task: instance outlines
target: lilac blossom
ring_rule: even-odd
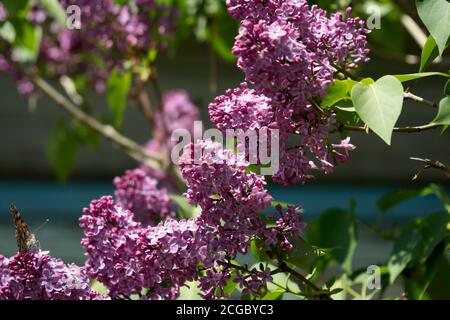
[[[73,264],[66,264],[60,260],[52,257],[45,251],[30,252],[24,254],[20,253],[8,259],[0,255],[0,300],[91,300],[106,299],[109,297],[101,296],[92,290],[90,284],[90,279],[87,275],[85,270]]]
[[[166,189],[158,189],[158,181],[148,175],[145,169],[136,168],[138,169],[127,170],[123,176],[114,178],[114,183],[116,187],[115,196],[117,204],[134,213],[137,220],[141,220],[146,223],[154,223],[169,216],[173,217],[175,213],[172,209],[173,204],[172,204]]]
[[[57,77],[63,75],[76,77],[87,73],[96,91],[101,92],[105,89],[105,80],[112,69],[124,70],[126,61],[133,60],[136,64],[147,63],[148,52],[165,48],[175,29],[175,23],[177,13],[174,7],[152,0],[136,0],[131,4],[127,3],[122,5],[113,0],[61,0],[60,4],[65,8],[75,4],[80,7],[82,20],[81,29],[68,30],[49,17],[38,1],[32,0],[31,7],[27,17],[28,21],[44,29],[39,53],[36,64],[40,65],[51,64],[51,68],[47,68],[51,76]],[[34,89],[29,81],[26,85],[23,81],[18,84],[20,93],[30,95]],[[10,63],[8,72],[21,79],[24,75]],[[0,22],[8,17],[3,7],[0,3]],[[17,62],[11,53],[3,57],[10,62]]]
[[[116,205],[111,197],[102,197],[101,199],[92,201],[89,208],[85,208],[83,215],[80,219],[80,225],[83,229],[85,236],[80,244],[86,249],[88,257],[86,264],[86,270],[91,277],[96,278],[109,289],[109,295],[113,298],[129,298],[134,295],[142,299],[175,299],[179,294],[179,289],[181,285],[196,278],[198,261],[193,241],[193,233],[198,229],[194,220],[185,220],[177,221],[169,219],[154,227],[149,226],[145,227],[140,223],[134,220],[134,214]]]

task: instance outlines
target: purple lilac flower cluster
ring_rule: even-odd
[[[128,3],[121,5],[115,0],[61,0],[60,4],[65,8],[75,4],[81,9],[81,29],[68,29],[49,18],[39,2],[33,0],[27,19],[34,24],[44,28],[43,36],[39,55],[36,63],[41,66],[48,64],[52,68],[45,68],[55,76],[67,75],[73,76],[89,74],[96,90],[101,93],[105,87],[105,81],[110,71],[115,68],[122,70],[126,61],[140,63],[139,59],[148,56],[149,50],[167,47],[167,41],[175,27],[174,23],[177,12],[173,7],[154,0],[139,0],[133,1],[134,6]],[[7,71],[15,75],[20,93],[30,95],[34,89],[32,83],[25,78],[9,61],[15,62],[15,57],[10,54],[0,55],[0,71]],[[0,3],[0,21],[6,20],[8,14],[4,6]]]
[[[52,257],[47,252],[41,251],[34,252],[20,253],[8,259],[0,254],[0,300],[94,300],[105,299],[109,298],[98,294],[91,289],[90,280],[84,269],[72,264],[66,264],[60,260]]]
[[[354,149],[353,145],[343,142],[337,145],[343,153],[336,151],[336,146],[328,141],[328,128],[336,122],[333,113],[318,111],[317,103],[324,94],[326,89],[333,80],[337,67],[345,69],[353,68],[361,61],[367,61],[366,35],[368,31],[364,27],[364,22],[358,18],[350,18],[351,9],[347,10],[346,19],[341,12],[328,16],[325,11],[316,6],[309,6],[306,0],[228,0],[227,4],[230,12],[234,17],[241,20],[241,26],[232,51],[238,59],[238,67],[243,70],[247,83],[252,84],[255,89],[249,89],[246,83],[233,90],[229,90],[210,104],[209,111],[212,122],[222,131],[229,128],[246,130],[265,128],[280,129],[280,168],[272,180],[285,185],[304,182],[311,177],[310,169],[319,169],[326,173],[332,172],[335,165],[348,159],[348,152]]]
[[[163,188],[158,188],[159,180],[152,178],[146,170],[141,168],[131,170],[127,170],[123,176],[114,178],[114,183],[116,187],[115,196],[116,202],[122,207],[129,210],[135,214],[135,220],[148,224],[155,224],[159,219],[163,219],[167,217],[173,217],[174,213],[167,189]]]
[[[244,292],[258,295],[270,278],[270,270],[255,271],[245,275],[231,266],[230,261],[234,260],[238,253],[246,254],[251,240],[266,233],[267,228],[257,212],[266,209],[272,203],[272,198],[265,189],[265,178],[246,171],[247,163],[241,159],[237,159],[233,152],[228,150],[223,150],[220,144],[209,141],[202,141],[198,143],[186,146],[180,161],[180,168],[188,188],[186,195],[191,204],[199,205],[202,210],[197,222],[199,229],[196,235],[196,245],[202,257],[201,262],[203,267],[207,269],[203,276],[199,279],[203,297],[207,299],[226,296],[225,287],[232,279],[233,271],[236,275],[234,281],[240,285]]]
[[[258,295],[263,292],[267,281],[271,279],[271,269],[252,270],[248,273],[236,269],[230,264],[239,253],[243,254],[247,253],[251,240],[258,238],[264,240],[271,245],[283,245],[288,237],[299,233],[303,228],[299,209],[293,207],[282,213],[275,227],[269,229],[257,212],[269,208],[272,198],[265,189],[264,177],[246,172],[247,162],[236,157],[231,151],[223,150],[220,144],[209,141],[203,141],[196,144],[187,145],[180,160],[180,168],[188,188],[186,195],[191,204],[200,206],[201,214],[195,219],[178,221],[168,218],[154,226],[145,225],[136,220],[136,216],[133,212],[122,207],[124,201],[116,195],[121,204],[115,203],[111,196],[92,201],[90,207],[85,209],[79,225],[84,229],[85,237],[82,241],[82,246],[86,249],[88,257],[86,269],[91,277],[96,278],[107,287],[112,298],[129,297],[134,295],[142,299],[173,299],[179,295],[179,288],[189,281],[198,280],[203,297],[207,299],[225,297],[226,293],[224,289],[229,281],[234,281],[248,294]],[[140,201],[145,202],[147,197],[142,197]],[[145,179],[145,172],[139,174]],[[286,250],[291,249],[285,244]],[[126,190],[125,186],[119,190]]]
[[[84,230],[85,237],[81,243],[87,252],[86,270],[91,277],[96,278],[108,288],[111,298],[129,298],[134,295],[141,299],[175,299],[179,294],[179,289],[181,285],[196,278],[197,272],[197,255],[193,241],[193,233],[198,229],[194,221],[177,221],[169,219],[155,227],[145,227],[134,220],[134,215],[131,211],[126,210],[115,204],[112,197],[102,197],[101,199],[92,201],[89,208],[84,209],[83,215],[80,219],[80,225]]]

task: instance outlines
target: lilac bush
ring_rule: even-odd
[[[63,75],[74,77],[88,75],[96,91],[101,92],[105,90],[105,83],[109,73],[114,69],[123,70],[127,60],[132,59],[138,64],[145,64],[149,52],[165,48],[175,28],[174,22],[177,12],[173,7],[153,0],[140,0],[134,1],[134,7],[129,4],[121,5],[113,0],[90,1],[86,0],[64,0],[58,1],[65,9],[74,4],[80,8],[82,20],[81,29],[69,29],[52,19],[38,1],[33,0],[31,9],[26,18],[31,23],[44,29],[43,36],[37,58],[36,63],[40,68],[51,76],[57,78]],[[10,49],[6,48],[7,55],[11,56],[12,63],[8,63],[9,57],[0,53],[0,71],[8,71],[16,77],[18,91],[24,95],[31,95],[34,91],[34,86],[24,73],[15,66],[19,62]],[[0,22],[8,19],[8,13],[4,6],[0,3]]]
[[[214,140],[205,138],[184,145],[177,163],[170,163],[170,151],[180,143],[171,139],[176,129],[194,135],[193,123],[200,119],[200,111],[184,90],[159,91],[154,60],[160,50],[166,49],[175,32],[178,13],[175,6],[157,0],[139,0],[121,3],[113,0],[60,0],[63,9],[72,4],[80,6],[84,22],[79,30],[70,30],[58,24],[36,0],[21,21],[44,30],[32,72],[18,58],[13,43],[1,44],[0,69],[14,75],[20,92],[27,96],[45,90],[34,87],[32,80],[44,75],[54,79],[64,75],[76,80],[87,75],[96,91],[103,92],[110,76],[131,71],[132,77],[113,88],[114,92],[132,86],[137,87],[123,94],[123,108],[128,97],[133,97],[150,123],[152,138],[142,147],[122,135],[118,129],[95,120],[88,106],[66,103],[65,97],[45,92],[64,109],[79,109],[76,118],[112,141],[140,163],[138,167],[128,170],[114,179],[114,196],[104,196],[91,202],[83,211],[79,224],[84,234],[81,243],[88,257],[83,267],[65,263],[38,249],[20,253],[9,259],[0,255],[0,299],[178,299],[183,287],[196,285],[203,299],[234,298],[233,291],[238,290],[243,297],[257,299],[267,297],[269,284],[302,298],[327,299],[340,291],[330,284],[320,287],[313,283],[316,275],[304,276],[297,268],[313,273],[309,260],[321,257],[320,250],[302,239],[306,226],[301,205],[277,203],[266,186],[269,178],[260,173],[263,162],[251,163],[249,151],[242,155]],[[332,173],[336,165],[348,161],[355,147],[344,133],[336,142],[330,135],[345,126],[338,117],[338,108],[322,105],[330,88],[344,80],[363,91],[374,82],[347,79],[360,64],[368,61],[367,30],[363,20],[352,17],[352,8],[332,14],[304,0],[226,0],[226,8],[240,26],[232,50],[244,78],[240,85],[213,99],[208,107],[209,119],[222,134],[228,130],[255,131],[260,135],[273,129],[279,130],[280,167],[270,180],[285,186],[304,183],[319,171],[325,174]],[[239,263],[241,257],[251,252],[259,263],[252,266]],[[343,218],[353,219],[353,212],[337,215],[331,226],[339,229]],[[107,294],[101,296],[91,288],[92,280],[106,286]],[[334,234],[340,231],[330,230],[316,221],[312,230]],[[10,12],[0,3],[0,23],[8,21]],[[296,279],[300,292],[291,290],[290,276]],[[281,274],[289,274],[281,286],[275,278]],[[351,100],[349,88],[339,100]],[[344,226],[346,235],[353,232],[353,226]],[[147,84],[152,86],[153,95],[147,95]],[[369,132],[368,126],[352,128]],[[119,97],[112,94],[113,105]],[[403,99],[403,86],[398,94]],[[331,259],[323,261],[325,268]]]
[[[2,284],[5,298],[27,298],[44,299],[59,298],[57,288],[63,288],[63,297],[96,298],[87,285],[87,276],[100,282],[108,288],[108,297],[115,299],[174,299],[179,296],[180,287],[197,280],[203,299],[227,298],[226,286],[231,282],[240,288],[243,294],[263,296],[275,270],[266,265],[256,268],[237,267],[234,262],[238,256],[249,252],[252,241],[261,241],[274,256],[293,250],[293,241],[304,229],[300,206],[271,207],[273,199],[267,190],[265,177],[249,171],[248,159],[240,157],[215,142],[207,140],[188,144],[183,150],[179,164],[180,174],[187,188],[185,195],[190,205],[199,207],[199,214],[187,220],[179,219],[179,208],[169,195],[176,187],[172,178],[163,170],[143,165],[115,178],[115,198],[108,196],[92,201],[89,207],[84,209],[80,222],[85,237],[80,241],[88,257],[85,267],[78,269],[55,261],[44,253],[30,253],[3,261]],[[348,160],[348,152],[354,148],[347,139],[338,144],[328,143],[328,128],[335,118],[332,112],[319,113],[314,106],[315,100],[323,96],[326,88],[334,79],[335,65],[352,69],[360,61],[366,61],[366,33],[361,20],[334,14],[330,16],[316,6],[309,7],[305,1],[262,1],[255,4],[245,1],[227,1],[231,15],[240,20],[241,27],[233,48],[239,67],[244,71],[246,82],[218,97],[208,107],[212,123],[219,129],[280,129],[282,165],[272,180],[285,184],[304,182],[310,176],[309,169],[320,169],[327,173],[331,172],[334,164]],[[151,50],[163,47],[168,33],[172,30],[173,9],[150,0],[136,1],[137,13],[127,5],[119,5],[111,0],[97,2],[87,1],[77,2],[86,21],[81,30],[61,30],[54,22],[50,22],[50,32],[43,37],[37,63],[52,63],[55,75],[75,75],[88,71],[97,90],[102,92],[107,74],[114,69],[124,69],[124,59],[138,59]],[[175,145],[169,138],[175,129],[186,129],[192,133],[192,123],[199,118],[199,111],[184,91],[169,91],[162,97],[160,109],[154,113],[155,136],[145,148],[153,152],[165,152]],[[14,282],[25,283],[35,273],[27,267],[15,274],[20,259],[33,261],[27,263],[40,270],[43,263],[56,266],[52,276],[45,268],[35,285],[46,289],[41,293],[11,292]],[[48,26],[48,18],[39,5],[35,5],[26,17],[31,23]],[[77,271],[80,279],[78,285],[83,291],[72,293],[57,275],[69,281]],[[92,59],[81,58],[87,52],[104,61],[99,65],[92,65]],[[295,135],[301,145],[294,148],[287,146],[290,135]],[[3,56],[0,61],[3,70],[13,68]],[[30,92],[34,89],[23,83],[21,88]],[[260,215],[263,210],[273,211],[269,216]],[[316,159],[310,160],[306,154],[306,148]],[[35,290],[25,284],[20,290]],[[73,1],[62,1],[64,6],[70,5]],[[8,13],[4,12],[0,15],[4,20]],[[45,280],[48,275],[53,281]]]

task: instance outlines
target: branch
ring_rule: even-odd
[[[43,79],[36,75],[31,75],[30,78],[33,83],[47,96],[52,100],[63,110],[74,118],[112,142],[127,153],[131,157],[137,161],[144,163],[149,166],[155,168],[161,168],[162,159],[159,155],[149,152],[134,141],[124,136],[111,126],[103,124],[87,113],[86,113],[62,95],[47,82]]]
[[[157,73],[156,69],[153,69],[153,73],[150,77],[150,81],[152,86],[157,100],[158,106],[158,110],[161,111],[163,110],[163,98],[162,91],[159,84],[157,77]]]
[[[425,43],[427,40],[427,36],[423,30],[421,28],[416,22],[415,20],[411,18],[408,14],[404,14],[400,17],[400,21],[407,31],[415,41],[421,49],[422,48],[423,48]]]
[[[146,82],[141,80],[138,80],[137,87],[137,91],[136,96],[137,94],[137,99],[144,115],[150,125],[153,125],[154,117],[154,115],[152,103],[151,99],[147,91],[145,86]]]
[[[427,100],[419,96],[415,95],[408,91],[404,92],[404,98],[407,99],[411,100],[415,102],[420,103],[425,105],[436,109],[438,108],[438,104],[435,102]]]
[[[305,277],[295,270],[288,267],[286,263],[284,261],[280,261],[279,266],[280,270],[286,273],[290,274],[315,291],[318,295],[319,299],[324,300],[332,300],[331,296],[330,296],[329,292],[327,292],[318,287],[313,283]]]
[[[410,157],[410,159],[416,161],[424,163],[425,165],[413,178],[413,180],[416,180],[419,176],[423,170],[431,168],[437,169],[442,171],[448,176],[446,177],[450,177],[450,167],[448,167],[441,162],[439,161],[429,159],[425,159],[414,157]]]
[[[397,127],[393,129],[393,132],[400,133],[413,133],[425,131],[434,129],[442,127],[442,125],[438,124],[431,123],[425,125],[419,126]],[[349,131],[366,132],[371,131],[366,128],[368,127],[359,126],[355,126],[345,125],[341,123],[342,124],[338,124],[338,131]]]

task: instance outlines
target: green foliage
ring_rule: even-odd
[[[180,18],[178,22],[177,33],[177,40],[174,47],[180,47],[188,38],[195,37],[197,41],[208,43],[217,55],[224,60],[230,62],[236,60],[231,51],[232,46],[234,42],[234,38],[238,32],[238,22],[232,19],[228,13],[224,1],[216,0],[176,0],[177,6],[180,13]]]
[[[106,93],[109,107],[113,113],[114,117],[114,123],[115,127],[120,128],[123,120],[128,94],[131,86],[132,78],[131,72],[127,71],[119,72],[118,70],[114,69],[110,74],[107,81],[107,86]]]
[[[5,6],[7,10],[9,15],[13,17],[26,17],[27,14],[30,8],[31,1],[29,0],[4,0],[6,1],[2,1],[3,5]]]
[[[22,18],[15,18],[10,20],[11,23],[15,31],[15,35],[13,43],[13,52],[18,62],[27,63],[31,63],[35,61],[39,53],[41,40],[42,36],[42,29],[39,27],[33,25],[33,24]]]
[[[408,265],[420,263],[426,260],[439,242],[446,238],[449,234],[447,229],[447,225],[450,221],[450,217],[448,213],[437,213],[425,218],[416,218],[407,225],[400,236],[395,242],[392,254],[388,262],[388,264],[390,275],[390,283],[393,283],[396,279]]]
[[[446,96],[450,96],[450,80],[448,80],[444,88],[444,93]]]
[[[66,122],[62,121],[59,121],[56,126],[47,143],[47,156],[57,176],[60,181],[66,181],[68,178],[73,168],[79,147],[79,143],[78,136],[75,131],[68,127]]]
[[[400,81],[394,77],[389,75],[381,78],[373,84],[356,84],[351,91],[351,95],[354,106],[360,118],[379,136],[390,146],[391,140],[393,129],[400,115],[403,104],[403,87]]]
[[[345,100],[351,100],[350,94],[352,89],[354,85],[359,82],[353,80],[347,79],[349,80],[337,80],[327,88],[326,92],[326,96],[322,100],[321,107],[326,108],[332,107],[338,103]]]
[[[58,1],[59,0],[38,0],[49,15],[51,17],[62,27],[66,27],[66,12],[62,6]]]
[[[390,192],[384,195],[378,200],[377,205],[381,212],[385,213],[390,209],[403,202],[414,198],[427,196],[433,194],[441,201],[445,209],[450,213],[450,200],[444,187],[436,184],[431,184],[423,188],[417,189],[403,189]]]
[[[290,252],[280,251],[278,255],[280,257],[285,261],[294,265],[300,268],[308,273],[312,273],[315,264],[320,257],[324,256],[325,252],[326,251],[314,246],[313,246],[301,237],[298,237],[291,242],[293,246],[292,250]]]
[[[85,145],[89,146],[92,150],[96,150],[99,142],[100,136],[95,132],[83,125],[76,122],[71,123],[61,120],[57,122],[57,123],[47,142],[46,153],[50,163],[57,177],[61,182],[65,182],[69,177],[73,169],[78,152],[81,146]]]
[[[450,75],[445,73],[439,72],[422,72],[420,73],[405,74],[399,75],[393,75],[401,82],[406,82],[423,78],[427,77],[434,76],[450,77]]]
[[[428,68],[439,55],[439,50],[433,36],[429,36],[422,50],[421,57],[420,67],[419,72],[422,72]]]
[[[201,207],[195,206],[190,205],[186,197],[179,195],[172,194],[171,196],[170,194],[170,199],[176,203],[178,208],[178,212],[180,213],[182,219],[187,219],[194,218],[199,215],[201,211]]]
[[[5,40],[9,43],[13,43],[15,39],[16,35],[16,33],[14,27],[10,21],[2,21],[4,22],[0,22],[0,38],[1,38]]]
[[[385,213],[390,209],[403,202],[417,197],[423,197],[429,195],[433,193],[433,189],[430,187],[426,187],[421,189],[404,189],[391,192],[386,194],[379,199],[377,203],[378,207],[381,212]]]
[[[434,39],[439,50],[439,54],[442,55],[446,47],[446,45],[450,37],[450,3],[446,0],[416,0],[416,4],[418,11],[420,17],[430,32]]]
[[[330,251],[330,256],[338,263],[342,266],[345,271],[350,273],[352,269],[352,261],[357,242],[356,225],[356,219],[353,213],[342,209],[330,209],[323,213],[319,219],[310,222],[307,229],[307,236],[310,243],[321,248],[324,248]]]
[[[434,120],[432,122],[437,124],[446,125],[450,125],[450,96],[446,97],[440,101],[438,114]]]

